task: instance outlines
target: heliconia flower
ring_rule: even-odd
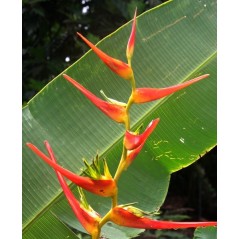
[[[74,213],[81,224],[87,232],[91,235],[92,235],[92,238],[98,238],[99,234],[100,234],[99,225],[101,218],[99,214],[93,210],[87,202],[84,195],[82,190],[79,190],[81,197],[81,201],[79,202],[71,191],[69,187],[65,181],[62,175],[59,171],[55,170],[58,180],[69,203]],[[47,149],[50,157],[53,163],[57,163],[53,152],[49,144],[46,144]]]
[[[106,65],[115,73],[121,77],[127,80],[129,80],[132,78],[133,74],[132,68],[127,64],[122,61],[119,60],[111,57],[102,51],[98,48],[92,43],[88,40],[81,34],[77,32],[78,36],[91,48]]]
[[[136,31],[136,20],[137,8],[135,11],[132,27],[130,36],[128,42],[126,52],[127,59],[130,61],[131,57],[132,58],[134,50],[135,39]]]
[[[153,131],[159,122],[160,119],[158,118],[149,123],[148,127],[146,129],[143,133],[139,135],[129,131],[126,131],[124,139],[124,145],[127,150],[132,150],[138,147],[146,141],[149,136]]]
[[[55,162],[54,162],[46,155],[42,152],[34,145],[30,143],[25,144],[35,153],[49,165],[55,170],[59,172],[64,176],[70,180],[77,185],[90,192],[104,197],[111,197],[115,195],[117,191],[117,186],[115,182],[112,178],[107,175],[106,176],[102,175],[99,179],[93,179],[89,177],[80,176],[75,174],[68,170],[62,167]],[[46,141],[45,140],[45,145],[48,150],[51,149],[50,144]]]
[[[127,119],[126,108],[117,104],[113,104],[105,101],[97,97],[89,91],[86,89],[80,84],[69,76],[65,74],[63,74],[63,76],[66,80],[72,84],[86,96],[91,102],[105,114],[112,119],[119,123],[124,123],[126,120]]]
[[[170,87],[162,88],[136,88],[133,94],[133,102],[136,103],[143,103],[152,101],[157,100],[171,94],[189,86],[199,81],[208,77],[209,75],[210,74],[205,74],[200,76],[185,82],[181,84],[175,85]]]
[[[164,221],[151,219],[147,217],[145,217],[141,210],[131,206],[129,206],[120,205],[115,207],[111,210],[110,219],[111,221],[116,224],[121,226],[134,228],[149,229],[175,229],[203,227],[212,226],[216,226],[218,222],[182,222]]]

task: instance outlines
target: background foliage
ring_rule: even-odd
[[[136,6],[139,14],[166,1],[154,0],[145,1],[143,0],[89,0],[71,0],[67,1],[61,0],[56,1],[46,0],[23,0],[23,51],[23,102],[25,104],[29,100],[51,80],[63,70],[69,66],[89,49],[76,35],[77,30],[85,35],[92,41],[96,42],[114,31],[125,23],[131,20]]]

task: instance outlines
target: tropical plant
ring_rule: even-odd
[[[131,202],[137,202],[144,211],[153,211],[164,202],[167,191],[170,174],[196,161],[205,151],[209,151],[216,144],[215,111],[216,90],[215,85],[215,42],[211,40],[205,48],[201,41],[210,32],[212,40],[215,23],[211,20],[215,14],[215,2],[206,8],[204,4],[193,4],[185,0],[165,4],[137,18],[138,26],[137,43],[134,49],[136,26],[136,14],[126,52],[128,63],[112,58],[100,50],[111,46],[113,54],[116,49],[117,55],[121,57],[122,43],[130,25],[126,25],[97,47],[80,34],[78,34],[100,58],[117,76],[106,70],[91,52],[67,69],[40,92],[23,110],[24,121],[23,142],[31,149],[55,170],[61,186],[76,216],[85,229],[79,225],[61,194],[53,173],[43,163],[37,162],[34,155],[24,146],[23,172],[25,181],[23,181],[24,189],[28,191],[24,196],[24,237],[29,238],[40,238],[44,224],[51,228],[49,235],[53,238],[66,235],[72,238],[78,238],[69,227],[79,231],[86,231],[94,238],[99,238],[100,234],[110,238],[127,238],[138,234],[140,230],[112,226],[109,221],[122,226],[138,228],[153,228],[157,229],[205,226],[215,225],[215,222],[167,222],[148,218],[145,212],[133,206]],[[82,99],[64,80],[71,83],[105,114],[111,119],[90,110],[90,104]],[[81,197],[79,204],[73,193],[77,187],[68,187],[63,176],[93,194],[83,193],[82,189],[79,190]],[[146,33],[151,19],[162,22],[163,27],[157,28]],[[82,176],[67,170],[86,164],[86,169],[82,168]],[[185,55],[178,64],[175,60],[183,53],[183,47],[187,43],[188,59]],[[210,19],[209,25],[199,33],[195,30],[200,30],[202,19]],[[96,93],[100,86],[104,86],[103,96],[107,100],[100,100]],[[160,88],[155,80],[159,73],[162,77]],[[166,48],[158,48],[158,40],[164,41]],[[92,162],[84,159],[80,162],[76,158],[94,157]],[[182,35],[176,40],[169,36],[174,33]],[[111,206],[106,198],[98,197],[94,194],[112,198]],[[153,73],[153,66],[161,65],[157,73]],[[142,129],[142,122],[148,125],[143,133],[139,133]],[[159,62],[154,59],[162,54],[165,58]],[[42,196],[34,201],[36,190]],[[189,25],[188,18],[194,18],[194,24]],[[44,142],[48,154],[46,154],[40,142]],[[205,78],[205,80],[190,87],[185,88]],[[189,14],[188,8],[198,10]],[[173,52],[170,46],[177,44]],[[81,78],[80,83],[72,78]],[[121,101],[106,97],[113,96]],[[127,81],[117,81],[121,77]],[[120,124],[112,124],[112,119]],[[140,84],[147,84],[151,87],[146,87]],[[169,82],[175,86],[168,87]],[[42,169],[36,170],[39,164]],[[199,43],[195,50],[195,42]],[[141,111],[135,109],[140,106]],[[103,75],[104,81],[100,80]],[[121,124],[126,126],[122,129]]]

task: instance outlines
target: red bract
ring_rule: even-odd
[[[144,143],[147,141],[144,141],[141,145],[133,150],[128,150],[127,152],[127,156],[124,162],[124,169],[126,170],[128,167],[134,160],[140,152],[144,145]]]
[[[89,100],[105,114],[112,119],[119,123],[124,123],[126,120],[127,116],[125,107],[123,106],[118,105],[114,104],[104,101],[97,97],[89,91],[86,89],[80,84],[69,76],[65,74],[63,74],[63,76],[66,80],[72,84],[86,96]]]
[[[90,235],[92,235],[92,238],[97,238],[100,232],[99,231],[99,223],[101,219],[100,215],[96,212],[90,207],[86,208],[76,199],[65,181],[62,175],[59,171],[55,170],[57,177],[65,195],[74,213],[81,224]],[[47,149],[52,162],[56,164],[56,160],[53,152],[49,144],[46,141],[46,147]]]
[[[164,221],[154,220],[137,214],[137,208],[135,211],[135,208],[128,206],[130,207],[117,206],[111,210],[110,219],[110,220],[116,224],[121,226],[128,227],[146,229],[172,229],[187,228],[204,227],[211,226],[215,226],[218,224],[215,222],[180,222]]]
[[[80,36],[83,41],[91,48],[106,65],[114,72],[121,77],[127,80],[129,80],[132,78],[133,74],[132,68],[127,64],[117,59],[111,57],[106,54],[98,48],[83,36],[79,33],[77,31],[78,36]]]
[[[132,132],[128,131],[126,131],[124,139],[124,145],[126,148],[126,149],[130,150],[134,149],[138,147],[146,141],[149,136],[153,131],[157,125],[160,119],[158,118],[154,120],[150,122],[150,123],[144,132],[145,133],[139,134],[141,135],[136,135]]]
[[[85,177],[77,175],[66,169],[60,166],[55,162],[54,162],[34,145],[30,143],[27,143],[27,146],[42,159],[49,165],[54,169],[61,173],[63,175],[74,183],[88,191],[95,194],[105,197],[110,197],[115,195],[117,191],[117,187],[115,182],[112,178],[108,178],[104,176],[103,176],[99,179],[95,180],[88,177]],[[50,147],[49,143],[45,140],[45,144],[48,149],[50,148]]]
[[[144,103],[152,101],[157,100],[171,94],[180,90],[187,87],[188,86],[208,77],[209,75],[210,74],[206,74],[190,80],[181,84],[180,84],[165,88],[136,88],[136,89],[133,94],[133,102],[136,103]]]
[[[137,11],[135,11],[132,27],[131,33],[129,38],[126,51],[126,55],[129,60],[132,58],[134,50],[135,39],[136,31],[136,15]]]

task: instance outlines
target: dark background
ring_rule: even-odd
[[[166,1],[152,0],[132,0],[128,1],[116,0],[59,0],[55,1],[49,0],[23,0],[22,9],[22,63],[23,61],[22,69],[22,104],[24,105],[41,89],[64,69],[80,58],[89,49],[76,35],[77,31],[82,33],[91,41],[95,43],[112,32],[125,23],[132,19],[136,7],[139,14]],[[164,204],[161,210],[161,218],[175,220],[216,220],[217,202],[217,151],[216,147],[191,166],[172,174],[169,191]],[[147,231],[137,238],[192,238],[193,230],[179,230],[176,232],[164,231],[163,233],[158,231]]]
[[[23,44],[22,48],[23,64],[23,89],[22,100],[24,105],[41,89],[64,69],[80,58],[89,48],[76,35],[76,31],[80,32],[90,40],[96,43],[101,39],[109,34],[133,18],[134,12],[137,5],[138,15],[147,10],[166,1],[152,0],[145,1],[141,0],[132,0],[128,1],[116,0],[59,0],[55,1],[49,0],[23,0],[22,10],[23,34]]]

